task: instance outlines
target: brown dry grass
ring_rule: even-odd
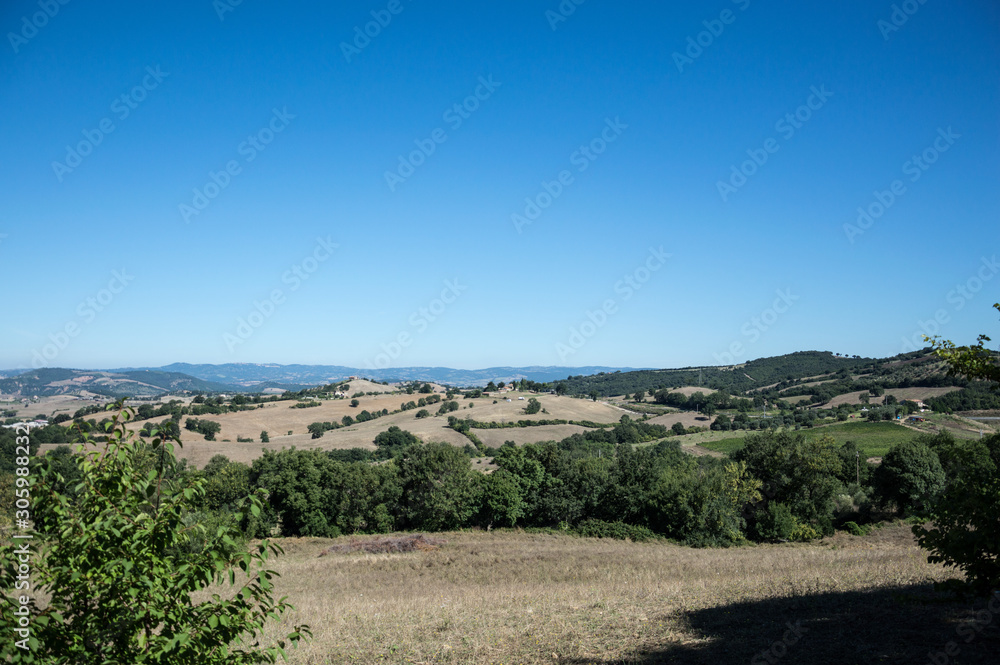
[[[651,418],[646,422],[653,424],[658,424],[663,425],[669,428],[674,424],[679,422],[686,427],[692,427],[697,426],[706,427],[710,426],[712,419],[691,411],[681,411],[683,412],[671,413]]]
[[[507,663],[745,663],[783,637],[789,622],[801,621],[806,631],[800,643],[790,646],[788,663],[914,663],[954,639],[959,621],[968,619],[979,606],[941,602],[931,595],[928,582],[948,577],[940,567],[928,564],[905,526],[895,526],[860,539],[842,534],[818,544],[761,546],[732,549],[695,549],[662,543],[635,543],[516,532],[451,532],[439,550],[393,554],[318,554],[338,541],[293,538],[282,542],[287,555],[273,561],[281,575],[276,589],[299,608],[284,624],[303,622],[312,626],[315,641],[291,654],[291,664],[402,662]],[[973,644],[960,644],[966,662],[990,662],[998,647],[998,618]]]
[[[498,448],[509,440],[518,444],[535,443],[542,441],[558,441],[577,433],[591,431],[585,427],[574,425],[552,425],[526,428],[480,429],[471,430],[487,446]]]
[[[417,409],[390,415],[328,432],[321,439],[312,439],[306,428],[312,422],[340,422],[344,415],[355,417],[362,410],[398,409],[401,403],[418,400],[422,395],[393,394],[361,397],[359,407],[349,407],[350,399],[322,401],[320,407],[293,409],[288,401],[265,404],[265,408],[228,414],[195,416],[200,419],[218,421],[222,427],[214,442],[206,441],[202,435],[182,429],[183,449],[177,453],[198,468],[203,467],[214,455],[223,454],[235,461],[250,463],[261,455],[262,449],[278,450],[294,446],[300,449],[341,449],[355,447],[374,449],[373,441],[376,435],[394,425],[411,432],[422,440],[445,442],[459,447],[471,443],[463,435],[447,427],[447,416],[415,419]],[[504,398],[492,397],[469,400],[458,398],[460,410],[449,415],[489,422],[548,419],[587,420],[598,422],[618,422],[622,411],[603,403],[552,395],[533,395],[529,393],[506,393]],[[485,434],[491,445],[500,446],[507,439],[520,443],[562,438],[583,429],[576,426],[555,426],[554,432],[535,432],[546,428],[513,428],[493,430],[476,430],[477,435]],[[525,415],[523,411],[529,397],[537,398],[548,413]],[[261,445],[258,438],[262,430],[269,431],[270,443]],[[253,438],[254,443],[238,443],[236,437]],[[146,421],[138,421],[131,426],[139,430]],[[433,414],[437,412],[438,404],[426,408]],[[352,390],[362,382],[353,381]],[[372,384],[373,389],[386,387]]]
[[[889,389],[885,390],[885,395],[893,395],[900,401],[907,399],[913,399],[924,400],[958,390],[958,387],[914,387],[901,389]],[[859,396],[869,391],[858,391],[836,396],[823,406],[831,408],[844,404],[860,404]],[[872,404],[881,403],[883,397],[871,397]]]

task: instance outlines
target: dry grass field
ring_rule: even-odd
[[[18,418],[32,418],[37,415],[44,415],[50,417],[63,413],[73,415],[78,409],[98,403],[90,399],[84,399],[71,395],[60,395],[40,398],[36,401],[30,401],[26,404],[22,404],[19,397],[13,397],[5,394],[0,401],[0,410],[16,410]]]
[[[712,421],[709,417],[690,411],[682,411],[684,412],[671,413],[653,417],[646,421],[651,424],[658,424],[663,425],[669,428],[674,424],[679,422],[685,427],[692,427],[696,426],[705,427],[709,427]]]
[[[886,389],[885,394],[894,396],[900,401],[907,399],[924,400],[959,390],[957,387],[913,387],[898,389]],[[842,404],[860,404],[859,396],[868,392],[866,391],[859,391],[836,396],[823,406],[827,408],[834,408]],[[872,404],[881,403],[883,397],[871,397]]]
[[[322,401],[321,406],[303,409],[290,408],[291,402],[267,403],[263,409],[218,415],[206,415],[199,418],[217,421],[223,427],[215,442],[205,441],[203,436],[186,430],[182,432],[183,451],[180,455],[199,468],[217,454],[223,454],[231,459],[248,463],[260,456],[262,448],[279,450],[283,447],[334,449],[360,447],[374,449],[373,442],[376,435],[394,425],[411,432],[424,441],[438,441],[464,447],[470,441],[447,426],[447,416],[436,416],[420,419],[414,418],[418,409],[390,415],[328,432],[320,439],[312,439],[306,429],[311,422],[340,422],[344,415],[356,416],[361,410],[396,410],[404,402],[417,401],[421,395],[394,394],[361,397],[359,407],[350,407],[349,400]],[[458,398],[459,410],[448,415],[485,421],[533,420],[554,418],[617,422],[621,416],[620,410],[602,403],[551,395],[532,395],[528,393],[507,393],[512,402],[496,397],[467,400]],[[513,428],[493,430],[474,430],[479,435],[485,434],[491,442],[494,433],[501,433],[497,446],[509,439],[520,443],[555,438],[553,434],[540,437],[536,431],[544,428]],[[534,396],[548,413],[525,415],[523,410],[528,398]],[[261,430],[269,431],[270,444],[258,443]],[[237,443],[237,437],[253,438],[255,443]],[[431,405],[426,408],[434,415],[440,405]],[[573,426],[564,437],[583,429]]]
[[[363,411],[399,410],[401,403],[418,400],[422,395],[386,394],[360,397],[358,407],[350,407],[350,400],[323,400],[318,407],[300,409],[291,407],[294,402],[288,401],[266,403],[264,407],[247,411],[217,415],[189,416],[220,423],[222,429],[214,441],[206,441],[201,434],[182,429],[182,449],[177,451],[179,457],[201,469],[214,455],[223,454],[235,461],[250,463],[261,455],[262,449],[278,450],[294,446],[299,449],[343,449],[355,447],[374,449],[373,441],[378,434],[394,425],[411,432],[425,442],[446,442],[460,447],[470,443],[465,436],[447,427],[447,416],[433,416],[421,419],[414,418],[419,408],[326,432],[320,439],[312,439],[306,428],[313,422],[340,422],[344,415],[355,417]],[[617,422],[625,412],[606,403],[551,395],[533,395],[529,393],[505,393],[504,397],[494,396],[470,400],[458,398],[459,410],[448,415],[488,422],[504,422],[547,419],[586,420],[607,423]],[[487,445],[500,446],[507,440],[523,443],[562,438],[585,429],[577,425],[474,430]],[[524,407],[531,396],[538,399],[547,413],[524,415]],[[259,443],[261,430],[269,433],[270,443]],[[140,420],[131,424],[131,429],[140,430],[147,421]],[[351,381],[351,394],[357,385],[359,390],[368,382]],[[378,384],[368,384],[371,391],[387,388]],[[436,404],[426,407],[434,415],[440,405]],[[237,442],[238,437],[254,439],[251,443]],[[40,448],[44,452],[56,446],[47,444]]]
[[[472,431],[485,445],[496,448],[500,447],[507,441],[513,441],[518,444],[535,443],[542,441],[559,441],[574,434],[589,431],[588,428],[575,425],[551,425],[526,428],[476,429]]]
[[[282,576],[276,583],[277,595],[287,595],[298,611],[268,630],[273,636],[294,623],[309,623],[315,636],[312,643],[290,654],[292,665],[338,663],[670,663],[722,665],[732,663],[801,663],[922,663],[953,641],[961,652],[948,663],[995,663],[1000,649],[1000,611],[990,614],[983,601],[958,603],[932,593],[930,582],[950,577],[941,567],[930,565],[905,526],[891,526],[861,538],[842,534],[811,545],[769,545],[730,549],[695,549],[664,543],[639,543],[514,532],[470,532],[435,534],[446,542],[437,550],[387,554],[335,553],[320,557],[322,550],[350,539],[291,539],[280,541],[287,554],[271,561]]]

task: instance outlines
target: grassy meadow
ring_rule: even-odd
[[[292,665],[338,663],[643,663],[720,664],[769,662],[767,656],[787,655],[786,663],[927,663],[927,653],[943,651],[950,640],[960,645],[960,657],[950,663],[994,663],[1000,648],[1000,616],[978,625],[985,602],[957,602],[932,592],[932,582],[950,577],[940,566],[929,564],[905,525],[893,525],[859,538],[841,533],[817,543],[751,546],[732,549],[694,549],[664,542],[640,543],[515,531],[434,533],[445,542],[436,550],[386,554],[342,553],[319,556],[329,545],[351,539],[281,539],[286,554],[271,561],[282,576],[277,580],[277,595],[287,595],[297,609],[283,627],[303,621],[313,627],[313,643],[289,654]],[[268,629],[277,636],[282,626]]]

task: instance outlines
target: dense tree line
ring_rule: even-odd
[[[693,385],[704,385],[707,392],[722,390],[732,393],[741,393],[787,380],[833,373],[843,370],[856,372],[875,363],[872,359],[838,357],[828,352],[807,351],[751,361],[740,367],[738,371],[713,367],[604,373],[591,376],[572,376],[558,383],[563,384],[568,394],[587,395],[594,391],[600,396],[631,395],[638,391],[667,389]]]
[[[926,400],[927,404],[935,411],[950,413],[958,411],[995,410],[1000,409],[1000,391],[990,388],[986,382],[970,382],[967,387],[962,390],[948,393]]]

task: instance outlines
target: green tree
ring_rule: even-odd
[[[941,563],[962,570],[970,587],[979,592],[986,593],[1000,585],[1000,510],[1000,434],[983,439],[958,443],[943,441],[935,445],[948,477],[946,487],[931,512],[932,523],[929,528],[922,525],[913,526],[913,531],[920,545],[931,552],[927,559],[932,563]],[[995,390],[1000,386],[1000,363],[995,352],[987,349],[983,343],[991,340],[985,335],[979,335],[977,345],[957,347],[951,342],[928,338],[936,354],[948,364],[950,373],[971,379],[988,381]],[[1000,302],[992,306],[1000,312]]]
[[[480,504],[483,475],[472,470],[470,458],[460,449],[445,443],[431,443],[411,447],[397,461],[403,488],[402,507],[407,524],[410,528],[437,531],[454,529],[466,526],[477,511]]]
[[[800,523],[810,525],[822,534],[831,534],[833,530],[833,499],[845,489],[839,479],[843,474],[843,464],[837,444],[828,436],[806,439],[803,435],[782,431],[766,430],[747,434],[744,447],[732,454],[732,459],[746,462],[749,473],[763,482],[762,492],[764,504],[779,502],[788,506]]]
[[[925,336],[927,340],[932,342],[934,353],[948,364],[950,374],[963,376],[969,379],[989,381],[995,384],[1000,384],[1000,363],[996,352],[986,348],[984,344],[992,339],[985,335],[979,335],[976,345],[957,347],[949,340],[941,340],[937,337],[929,338]],[[995,303],[993,307],[1000,312],[1000,303]]]
[[[411,445],[419,443],[419,439],[414,435],[408,431],[403,430],[394,425],[376,436],[373,442],[377,450],[377,456],[382,459],[387,459],[395,456]]]
[[[525,414],[529,415],[538,413],[541,409],[541,403],[535,398],[533,397],[528,400],[527,404],[524,409]]]
[[[945,486],[945,474],[937,454],[923,441],[910,441],[893,446],[883,458],[882,463],[875,469],[873,478],[876,495],[882,505],[894,503],[901,513],[922,515],[932,506]]]
[[[677,422],[672,425],[671,430],[677,435],[682,435],[686,434],[686,429],[682,423]]]
[[[718,416],[711,424],[710,429],[713,430],[729,431],[732,427],[729,417],[723,414]]]
[[[506,469],[500,468],[488,476],[484,484],[483,505],[484,514],[483,519],[487,526],[491,526],[495,523],[501,526],[513,527],[525,515],[526,505],[524,496],[519,478]]]
[[[260,437],[261,443],[267,443],[270,441],[268,432],[265,430],[260,432]]]
[[[33,634],[20,647],[10,636],[0,645],[0,656],[12,663],[136,664],[193,663],[228,664],[275,663],[287,644],[296,645],[309,634],[308,627],[296,626],[285,638],[270,646],[261,642],[268,619],[278,619],[293,606],[272,597],[274,572],[265,568],[269,556],[282,551],[266,540],[249,552],[237,546],[238,530],[224,527],[210,534],[199,525],[184,526],[185,518],[205,493],[205,480],[189,475],[172,479],[136,465],[139,442],[126,425],[134,413],[121,408],[111,421],[105,450],[74,456],[82,479],[75,499],[54,492],[56,468],[42,465],[28,481],[34,503],[33,518],[40,546],[33,560],[33,583],[50,598],[44,608],[29,602]],[[0,583],[6,589],[14,589],[17,558],[13,545],[0,548]],[[5,594],[0,629],[7,636],[16,635],[15,599]],[[228,600],[219,594],[197,602],[191,597],[211,586],[227,584],[237,592]],[[172,443],[157,436],[150,447],[173,457]],[[244,505],[252,514],[261,512],[260,498],[253,494]],[[186,550],[191,539],[203,536],[205,545],[196,554]],[[237,587],[237,578],[246,574],[246,582]]]
[[[931,512],[932,523],[928,526],[918,525],[912,528],[920,546],[930,551],[928,561],[960,569],[965,575],[967,585],[977,592],[986,593],[1000,585],[1000,521],[996,518],[1000,511],[1000,434],[980,440],[963,441],[953,452],[953,461],[962,472],[950,479]]]
[[[352,399],[350,403],[351,408],[355,408],[360,405],[360,401],[357,399]]]

